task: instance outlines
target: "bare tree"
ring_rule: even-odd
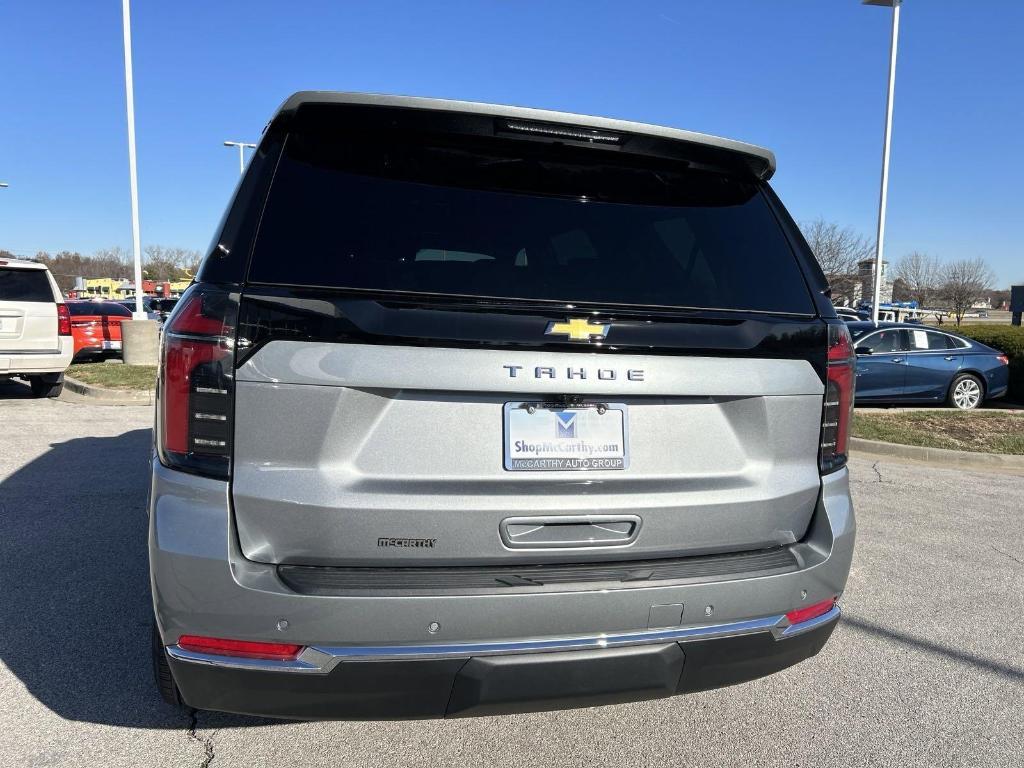
[[[187,279],[194,273],[199,261],[199,253],[193,250],[176,247],[168,248],[158,245],[150,245],[145,248],[144,276],[148,279],[155,280],[160,282]]]
[[[812,221],[802,223],[801,229],[831,287],[833,300],[837,305],[844,301],[852,300],[855,287],[859,282],[857,271],[858,262],[870,257],[873,252],[873,244],[868,240],[851,229],[841,227],[836,223],[819,218]]]
[[[953,261],[946,265],[942,271],[942,284],[941,293],[954,315],[958,327],[964,316],[974,303],[983,298],[994,279],[992,271],[984,260],[980,258]]]
[[[903,257],[898,263],[894,273],[895,279],[903,281],[906,293],[910,299],[918,301],[920,307],[925,307],[930,302],[934,300],[942,283],[943,269],[939,258],[915,251]]]

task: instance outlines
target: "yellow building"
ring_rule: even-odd
[[[128,279],[106,278],[92,278],[84,280],[84,288],[76,290],[79,298],[104,298],[113,300],[122,299],[126,292],[125,288],[129,283]]]

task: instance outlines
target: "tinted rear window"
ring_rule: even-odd
[[[70,314],[74,316],[92,315],[109,316],[132,317],[131,311],[119,303],[107,302],[81,301],[74,301],[72,302],[67,302]]]
[[[275,175],[254,249],[249,278],[251,282],[605,304],[651,305],[812,314],[813,305],[795,257],[756,182],[717,171],[667,167],[630,166],[620,158],[594,164],[601,154],[585,149],[585,158],[550,158],[505,144],[446,147],[347,141],[343,138],[292,134]]]
[[[44,270],[38,269],[4,268],[0,267],[0,300],[26,302],[48,302],[52,304],[55,300],[51,286]]]

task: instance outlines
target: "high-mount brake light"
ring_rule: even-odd
[[[178,646],[186,650],[201,653],[216,655],[258,659],[279,660],[294,660],[305,646],[294,644],[248,641],[190,635],[184,635],[179,638]]]
[[[62,303],[57,303],[58,336],[72,336],[72,323],[70,313],[66,304]]]
[[[550,138],[601,144],[621,144],[623,138],[619,135],[593,129],[555,124],[534,122],[518,120],[506,120],[500,125],[503,130],[514,133],[530,134]]]
[[[828,324],[828,341],[826,386],[822,413],[821,440],[819,454],[819,467],[823,474],[837,470],[846,464],[847,459],[854,398],[855,357],[852,339],[844,322]]]
[[[238,303],[237,297],[217,287],[196,283],[184,294],[164,329],[159,376],[159,452],[162,464],[193,473],[224,478],[229,475],[233,426],[234,370],[234,345]]]
[[[836,602],[834,597],[802,608],[796,609],[786,613],[786,618],[791,625],[798,624],[816,618],[825,614],[832,610]]]

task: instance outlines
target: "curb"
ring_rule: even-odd
[[[850,437],[850,449],[856,452],[922,461],[930,464],[982,470],[1001,470],[1024,474],[1024,456],[963,451],[937,448],[907,445]]]
[[[64,383],[65,388],[79,395],[99,400],[113,404],[126,404],[153,405],[154,390],[117,390],[89,385],[65,374]]]

